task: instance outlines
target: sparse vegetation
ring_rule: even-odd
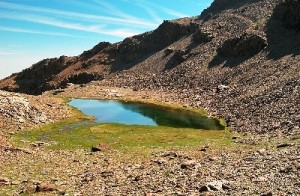
[[[185,128],[157,127],[131,125],[111,124],[105,124],[95,125],[88,123],[77,124],[77,123],[68,125],[64,122],[46,126],[41,128],[29,131],[24,131],[14,136],[12,140],[14,144],[19,145],[25,140],[32,142],[37,141],[42,141],[51,144],[50,149],[70,149],[79,148],[88,149],[99,144],[105,144],[113,147],[113,149],[125,152],[139,151],[142,152],[148,152],[152,149],[163,149],[165,150],[174,148],[179,149],[189,149],[207,144],[221,147],[226,146],[231,144],[231,135],[228,131],[210,130],[211,131]]]

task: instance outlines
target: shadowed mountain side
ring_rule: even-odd
[[[279,59],[284,56],[289,55],[295,56],[300,54],[300,1],[296,0],[286,0],[286,1],[279,3],[276,7],[270,19],[267,23],[266,28],[266,34],[268,41],[270,44],[268,48],[269,53],[268,57],[275,60]]]
[[[257,54],[267,46],[267,40],[263,37],[260,36],[253,33],[249,34],[248,32],[247,34],[243,34],[242,36],[235,38],[226,40],[221,47],[217,50],[217,54],[214,58],[209,64],[209,67],[213,67],[221,64],[225,62],[224,66],[228,66],[233,67],[238,65]]]
[[[115,49],[112,53],[111,57],[116,59],[111,68],[111,72],[121,71],[122,70],[127,69],[139,63],[144,61],[148,58],[153,54],[163,49],[171,44],[188,35],[192,33],[196,28],[196,24],[191,23],[191,19],[187,18],[170,21],[164,21],[156,30],[139,35],[127,38],[122,42],[117,44]]]

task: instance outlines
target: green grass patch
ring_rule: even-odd
[[[29,131],[23,131],[12,137],[13,143],[17,145],[25,145],[23,141],[25,140],[30,142],[39,141],[43,141],[50,144],[49,148],[54,149],[69,149],[82,148],[88,150],[93,146],[96,146],[100,144],[111,146],[113,150],[117,150],[123,152],[148,152],[159,149],[190,149],[207,144],[220,147],[231,145],[231,134],[227,131],[223,131],[213,130],[207,131],[195,129],[183,128],[159,127],[115,124],[104,124],[96,125],[86,121],[69,124],[58,123]]]

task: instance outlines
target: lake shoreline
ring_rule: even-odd
[[[138,156],[132,151],[126,154],[117,150],[106,150],[94,153],[87,149],[74,149],[70,150],[52,149],[47,147],[55,144],[39,141],[22,141],[24,148],[7,144],[1,147],[0,171],[6,171],[1,174],[1,192],[5,194],[32,193],[43,183],[54,187],[52,194],[79,194],[83,195],[94,194],[131,194],[146,195],[169,194],[180,195],[202,194],[206,193],[205,188],[210,183],[222,184],[216,191],[207,191],[216,194],[273,194],[298,193],[297,157],[299,157],[299,138],[295,135],[289,135],[273,138],[274,134],[267,135],[249,134],[243,135],[232,133],[230,140],[232,147],[219,147],[213,144],[213,140],[205,142],[194,148],[188,149],[184,148],[178,149],[158,149],[152,153],[148,157]],[[96,94],[88,93],[81,89],[74,86],[53,97],[52,92],[48,92],[42,96],[36,97],[26,96],[31,105],[44,103],[45,108],[50,107],[47,114],[54,117],[54,123],[66,119],[82,119],[87,118],[66,105],[67,97],[106,98],[147,100],[154,102],[159,102],[163,99],[168,100],[168,95],[156,94],[152,92],[139,92],[128,90],[104,87],[97,87]],[[8,133],[17,130],[11,129],[5,129],[5,138],[9,138],[16,133]],[[116,93],[110,94],[112,90],[122,93],[122,97],[116,97]],[[61,100],[51,106],[46,105],[52,100]],[[93,87],[88,86],[91,91]],[[9,96],[14,96],[13,92]]]

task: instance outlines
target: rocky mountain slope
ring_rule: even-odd
[[[135,90],[156,90],[173,95],[173,101],[187,103],[195,107],[204,107],[212,113],[225,119],[229,125],[236,127],[239,131],[256,133],[280,131],[285,133],[298,132],[300,124],[300,94],[299,90],[300,80],[300,0],[215,0],[210,7],[199,16],[163,22],[156,30],[128,38],[121,42],[113,44],[101,42],[92,49],[76,57],[68,57],[64,56],[52,59],[46,59],[21,72],[5,79],[0,82],[1,89],[32,94],[39,94],[48,90],[66,87],[68,83],[82,84],[97,80],[103,85],[131,88]]]

